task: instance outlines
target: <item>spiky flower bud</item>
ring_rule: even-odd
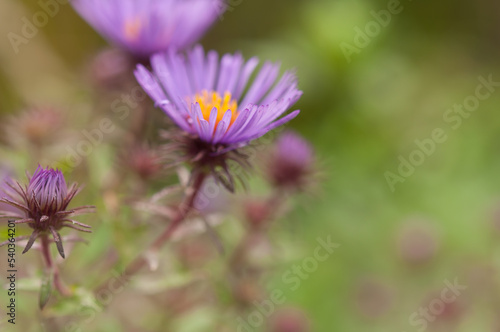
[[[68,202],[64,202],[68,194],[66,182],[63,175],[60,171],[51,169],[44,170],[39,167],[33,175],[26,190],[27,196],[29,199],[27,200],[28,208],[32,211],[36,211],[44,215],[48,216],[65,209]]]
[[[64,177],[61,171],[48,168],[46,169],[39,166],[31,178],[29,178],[29,183],[24,187],[17,182],[7,182],[8,190],[5,191],[5,196],[0,198],[0,203],[8,204],[19,211],[10,213],[0,211],[0,218],[18,219],[14,223],[27,223],[33,230],[23,254],[31,248],[35,241],[40,235],[47,234],[51,234],[61,256],[65,258],[61,237],[58,231],[63,227],[67,227],[86,232],[91,232],[88,225],[69,219],[73,216],[90,212],[94,209],[94,206],[83,206],[71,209],[68,208],[69,203],[80,190],[76,183],[68,188]]]

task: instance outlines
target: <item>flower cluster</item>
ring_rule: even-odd
[[[104,97],[113,96],[131,84],[127,78],[135,76],[141,98],[122,94],[122,98],[111,103],[112,111],[122,101],[135,110],[130,123],[132,135],[123,135],[123,153],[117,174],[106,183],[104,204],[114,211],[126,204],[133,203],[147,193],[153,178],[159,185],[169,184],[144,205],[151,212],[160,214],[169,221],[164,231],[125,268],[124,275],[132,275],[148,264],[153,267],[160,249],[186,220],[197,214],[210,232],[210,225],[205,219],[208,209],[201,209],[202,202],[206,208],[219,188],[213,181],[234,192],[236,179],[247,173],[234,170],[233,164],[249,171],[252,165],[251,142],[295,118],[301,111],[291,109],[302,95],[294,70],[280,73],[280,64],[267,61],[262,63],[255,57],[246,60],[239,52],[220,55],[214,50],[207,51],[200,45],[192,46],[226,9],[225,0],[73,0],[72,4],[76,11],[107,40],[119,47],[101,52],[90,67],[92,80],[99,85]],[[66,258],[63,243],[71,238],[61,238],[61,229],[68,228],[83,232],[91,232],[91,226],[77,221],[73,217],[95,210],[92,205],[69,208],[70,202],[81,190],[77,184],[68,185],[60,169],[38,167],[25,185],[6,177],[0,167],[0,217],[16,224],[27,224],[32,230],[31,235],[15,238],[27,242],[23,254],[33,248],[40,249],[46,268],[40,294],[40,309],[48,302],[53,285],[63,296],[72,294],[61,280],[59,271],[50,251],[50,243],[55,243],[61,257]],[[236,248],[231,271],[238,289],[245,289],[248,268],[260,271],[247,258],[255,239],[263,239],[268,222],[280,215],[284,201],[283,188],[302,188],[311,169],[313,152],[307,143],[294,134],[286,134],[279,139],[272,158],[270,176],[274,191],[270,198],[247,203],[247,219],[253,226],[240,247]],[[53,142],[54,134],[61,134],[66,119],[51,111],[44,110],[30,113],[13,131],[29,139],[36,158],[47,155],[42,150],[45,144]],[[150,147],[146,144],[148,112],[152,105],[146,93],[175,125],[162,132],[161,137],[169,140],[165,145]],[[168,166],[185,164],[189,167],[178,167],[180,185],[156,181]],[[305,326],[296,314],[277,319],[274,330],[280,331],[292,326]],[[164,196],[182,191],[184,198],[153,210],[154,203]],[[129,185],[134,188],[133,193],[121,201],[120,189]],[[94,133],[83,132],[94,143]],[[99,131],[99,143],[105,139]],[[136,177],[126,178],[130,173],[135,173]]]

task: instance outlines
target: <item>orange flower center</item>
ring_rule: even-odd
[[[138,38],[141,31],[142,25],[142,20],[137,17],[132,19],[125,21],[124,28],[124,33],[126,38],[130,41],[136,41]]]
[[[209,121],[210,114],[213,108],[217,108],[218,112],[217,111],[216,127],[222,119],[227,110],[231,110],[232,114],[231,118],[230,125],[235,121],[238,115],[237,109],[238,105],[236,100],[232,98],[232,94],[226,91],[222,98],[216,91],[211,91],[203,90],[201,94],[197,93],[194,98],[194,102],[199,104],[204,118],[205,120]]]

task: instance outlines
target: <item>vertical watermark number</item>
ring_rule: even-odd
[[[8,322],[15,325],[16,315],[16,275],[17,271],[16,264],[16,243],[15,245],[16,225],[13,219],[8,221],[7,237],[9,242],[7,246],[8,247],[7,254],[7,280],[9,281],[7,290],[7,294],[9,298],[7,309],[8,309],[7,314],[10,318]]]

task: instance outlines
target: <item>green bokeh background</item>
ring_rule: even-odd
[[[464,1],[443,0],[438,2],[426,0],[402,1],[403,10],[364,47],[348,61],[340,46],[344,42],[353,44],[356,26],[362,29],[373,20],[370,12],[386,9],[388,2],[371,0],[243,0],[228,11],[200,43],[223,53],[242,50],[244,55],[281,61],[284,68],[295,67],[304,95],[296,106],[303,112],[289,125],[313,143],[318,156],[322,182],[313,196],[299,197],[294,202],[294,212],[273,229],[272,237],[286,257],[278,262],[269,282],[268,289],[288,289],[281,279],[282,273],[314,252],[318,237],[328,236],[341,245],[334,254],[303,282],[297,291],[286,291],[287,304],[302,308],[312,320],[314,331],[419,331],[409,323],[409,316],[442,289],[444,280],[458,280],[469,287],[460,298],[460,313],[428,325],[428,331],[498,331],[500,323],[498,312],[500,297],[497,272],[500,267],[500,229],[496,228],[494,212],[500,203],[500,117],[498,113],[500,91],[495,91],[455,130],[442,118],[445,112],[475,92],[479,76],[492,76],[494,81],[500,81],[500,3],[492,0]],[[27,45],[21,45],[19,54],[14,53],[5,36],[10,31],[19,32],[22,24],[20,18],[40,10],[36,1],[3,0],[0,4],[0,115],[12,115],[29,105],[56,105],[70,112],[89,91],[81,81],[86,62],[107,44],[66,5]],[[415,267],[401,259],[398,237],[401,228],[414,219],[423,221],[433,230],[438,246],[430,262]],[[428,139],[435,128],[443,128],[448,138],[392,192],[385,178],[386,171],[397,173],[400,155],[406,158],[416,149],[415,140]],[[120,331],[120,323],[109,314],[103,314],[93,328],[97,331]],[[10,164],[29,168],[22,156],[27,152],[2,150]],[[104,241],[113,236],[104,225],[92,241]],[[360,296],[360,288],[368,280],[377,286],[368,295]],[[107,172],[95,171],[92,181],[98,182]],[[90,162],[96,167],[107,162],[95,157]],[[88,197],[100,194],[91,185]],[[377,308],[382,308],[380,314],[370,315]],[[79,119],[82,108],[77,106]],[[387,296],[389,305],[383,308]]]

